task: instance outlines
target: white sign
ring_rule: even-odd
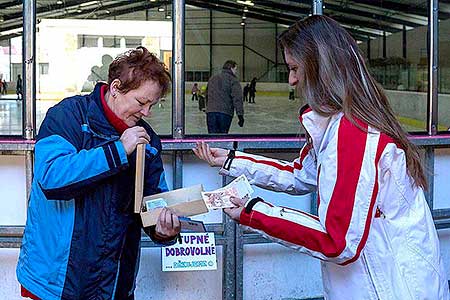
[[[204,232],[202,233],[181,233],[181,237],[182,243],[177,242],[177,243],[171,246],[161,248],[162,252],[162,271],[187,271],[210,270],[217,270],[217,262],[215,242],[214,233],[210,232]]]

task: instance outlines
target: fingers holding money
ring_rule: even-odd
[[[236,206],[237,207],[241,207],[245,206],[246,201],[238,197],[232,196],[230,198],[230,202]]]
[[[240,216],[244,208],[242,207],[236,207],[234,208],[227,208],[223,210],[225,214],[227,214],[230,218],[239,223],[240,221]]]

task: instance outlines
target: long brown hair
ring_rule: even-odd
[[[315,15],[296,22],[280,35],[279,40],[281,47],[287,51],[300,66],[301,80],[297,87],[300,93],[314,111],[325,116],[329,116],[341,111],[356,127],[365,130],[355,122],[355,118],[362,121],[393,138],[405,152],[408,172],[416,184],[426,190],[427,182],[416,146],[410,142],[393,112],[383,90],[376,82],[370,74],[355,41],[345,29],[332,19],[326,16]]]

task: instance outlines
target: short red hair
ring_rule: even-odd
[[[118,86],[118,90],[122,93],[126,93],[132,90],[139,88],[144,81],[152,80],[153,81],[158,82],[161,88],[161,97],[165,96],[169,89],[171,77],[164,63],[159,60],[156,55],[148,51],[145,47],[140,46],[135,49],[130,50],[116,57],[110,65],[108,75],[108,84],[110,84],[116,79],[120,79],[120,86]]]

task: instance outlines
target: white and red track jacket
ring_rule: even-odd
[[[257,202],[248,213],[244,209],[240,217],[241,224],[248,226],[274,241],[322,260],[322,271],[325,299],[378,299],[383,300],[430,299],[449,300],[449,286],[440,255],[438,236],[422,189],[416,187],[407,172],[405,154],[391,138],[360,122],[358,123],[371,133],[363,132],[340,113],[330,117],[323,117],[310,110],[302,115],[302,123],[312,139],[312,145],[307,144],[300,152],[300,157],[293,162],[288,162],[237,152],[228,170],[221,168],[221,174],[233,176],[245,174],[253,185],[290,194],[303,194],[318,190],[318,217],[304,212],[284,207],[277,207],[263,201]]]

